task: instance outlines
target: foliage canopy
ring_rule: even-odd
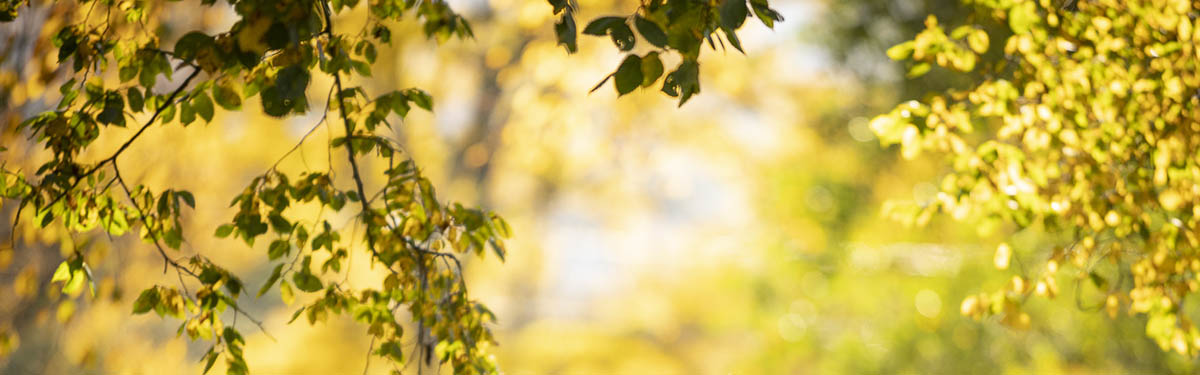
[[[1200,237],[1196,236],[1200,223],[1200,165],[1196,153],[1200,118],[1200,29],[1195,24],[1200,2],[1184,0],[1111,1],[983,0],[964,2],[978,10],[979,24],[947,28],[930,16],[922,33],[886,51],[892,59],[911,61],[909,77],[921,76],[935,66],[959,72],[975,71],[981,78],[968,88],[952,90],[900,105],[869,123],[883,145],[899,144],[901,155],[912,160],[924,151],[945,155],[950,163],[935,200],[891,205],[891,214],[902,221],[924,225],[937,211],[993,229],[1002,223],[1014,223],[1019,230],[1042,230],[1058,236],[1059,242],[1022,247],[1004,242],[997,247],[993,263],[1002,270],[1017,266],[1008,288],[965,298],[961,313],[977,318],[994,317],[1011,326],[1026,327],[1031,319],[1021,306],[1031,296],[1054,298],[1060,279],[1077,280],[1090,287],[1075,297],[1081,305],[1102,308],[1112,317],[1122,311],[1149,316],[1145,332],[1163,348],[1194,357],[1200,350],[1200,329],[1187,314],[1194,309],[1194,293],[1200,290]],[[1005,25],[989,32],[982,24]]]
[[[472,38],[470,23],[442,0],[227,1],[203,0],[189,6],[226,7],[237,15],[234,24],[221,30],[167,28],[167,2],[94,0],[57,2],[7,0],[0,2],[0,22],[19,21],[24,14],[45,15],[44,30],[32,43],[7,46],[5,53],[28,53],[27,65],[47,67],[24,79],[59,88],[45,96],[56,104],[6,97],[15,106],[5,115],[33,144],[7,154],[45,151],[34,172],[5,167],[0,173],[0,196],[17,207],[13,225],[61,226],[69,233],[117,236],[133,233],[156,248],[164,263],[163,272],[176,272],[179,284],[147,286],[132,303],[132,312],[180,319],[179,334],[213,343],[203,357],[206,371],[222,357],[230,374],[248,373],[243,354],[244,338],[237,327],[222,320],[225,312],[260,323],[239,306],[239,298],[250,287],[258,298],[277,287],[282,300],[291,305],[297,293],[311,294],[316,300],[296,309],[293,318],[316,324],[333,315],[347,315],[363,325],[372,337],[373,354],[398,363],[415,360],[404,356],[404,342],[412,342],[427,365],[435,355],[458,373],[490,373],[498,371],[486,348],[494,341],[488,326],[497,317],[468,295],[459,256],[491,252],[503,261],[511,229],[503,219],[488,210],[439,201],[433,187],[399,142],[384,133],[413,109],[433,110],[433,97],[417,87],[372,94],[356,83],[370,78],[381,48],[391,43],[393,30],[408,13],[414,16],[428,39]],[[351,179],[340,178],[333,167],[290,175],[273,167],[252,179],[230,203],[237,213],[213,233],[217,237],[236,237],[249,246],[269,240],[266,256],[274,266],[265,284],[252,286],[198,251],[188,255],[183,220],[201,197],[176,189],[157,190],[123,177],[119,158],[145,133],[159,127],[211,122],[218,110],[237,111],[257,96],[263,113],[276,117],[298,116],[313,110],[308,93],[316,80],[332,80],[317,126],[340,126],[341,135],[328,141],[330,150],[344,150]],[[631,52],[638,43],[631,24],[653,50],[642,55],[630,53],[611,77],[620,95],[663,81],[662,91],[683,103],[699,92],[698,59],[703,41],[742,48],[735,32],[752,13],[769,27],[783,18],[763,0],[709,2],[656,0],[644,4],[630,17],[599,17],[582,30],[585,35],[609,36],[620,51]],[[94,283],[87,248],[77,248],[51,276],[66,297],[77,298]],[[360,251],[389,273],[379,286],[357,288],[346,283],[348,257]],[[550,0],[553,13],[562,15],[554,33],[568,51],[576,51],[575,7],[564,0]],[[131,128],[132,134],[113,151],[96,151],[93,142],[114,128]],[[367,21],[360,30],[346,30],[337,21],[353,12],[365,12]],[[388,167],[382,179],[362,175],[365,158]],[[325,214],[354,210],[353,223],[338,225]],[[660,55],[677,52],[682,62],[667,73]],[[417,329],[405,341],[406,317]],[[301,214],[299,207],[319,208],[317,216]],[[16,343],[10,332],[3,342]]]

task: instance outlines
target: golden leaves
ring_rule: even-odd
[[[1200,268],[1200,257],[1193,255],[1200,246],[1200,201],[1200,156],[1194,153],[1200,141],[1200,58],[1200,34],[1190,16],[1197,6],[1187,1],[1146,0],[1081,2],[1078,10],[1064,10],[1047,2],[1021,1],[987,5],[996,21],[1005,22],[1014,34],[1004,42],[1004,67],[984,65],[987,73],[969,89],[938,94],[919,102],[905,102],[870,123],[884,145],[900,143],[902,155],[908,159],[924,151],[943,153],[954,167],[934,204],[960,220],[962,210],[1002,218],[1020,228],[1037,225],[1074,236],[1074,243],[1045,260],[1044,275],[1015,275],[1005,289],[964,299],[959,311],[973,317],[1003,315],[1002,322],[1013,327],[1028,327],[1029,317],[1019,307],[1029,294],[1050,298],[1058,294],[1059,261],[1063,261],[1101,289],[1096,302],[1112,317],[1127,303],[1131,312],[1148,314],[1147,334],[1165,348],[1191,355],[1200,350],[1200,330],[1172,312],[1179,301],[1200,289],[1192,268]],[[963,70],[969,61],[954,61],[959,50],[973,56],[988,50],[987,33],[960,26],[947,37],[936,19],[929,19],[926,30],[889,51],[889,56]],[[1103,258],[1113,259],[1117,272],[1132,276],[1133,284],[1112,283],[1088,271]],[[1006,242],[998,246],[991,261],[999,270],[1010,270],[1014,248]],[[908,210],[915,218],[928,210]]]

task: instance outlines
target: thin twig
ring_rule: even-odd
[[[265,174],[277,169],[278,165],[288,156],[300,148],[309,136],[326,121],[328,114],[328,108],[326,111],[315,125],[307,131],[295,145],[288,151],[281,156],[268,170]],[[327,97],[327,103],[326,107],[327,109],[329,100]],[[329,97],[332,97],[332,89]]]
[[[370,341],[368,350],[366,358],[366,362],[364,367],[363,374],[366,375],[369,369],[372,351],[374,350],[374,343],[376,338],[373,334]]]
[[[137,202],[130,189],[121,175],[119,169],[115,163],[113,168],[116,178],[119,184],[125,192],[139,216],[139,218],[149,233],[154,244],[164,261],[163,273],[166,274],[168,265],[175,267],[177,270],[182,269],[192,276],[199,277],[193,271],[178,263],[169,257],[166,252],[159,243],[158,233],[148,219],[148,217]]]
[[[199,74],[200,69],[194,69],[192,73],[186,78],[182,84],[173,91],[163,103],[156,110],[141,128],[130,138],[125,142],[110,156],[102,160],[82,174],[77,176],[72,184],[47,204],[43,206],[43,209],[48,209],[63,198],[72,191],[87,177],[91,175],[107,164],[113,163],[115,168],[115,162],[120,155],[138,138],[146,131],[162,113],[168,107],[174,103],[174,99],[189,85],[190,81]]]
[[[159,235],[148,219],[147,215],[138,204],[126,182],[121,175],[118,167],[114,160],[113,169],[118,183],[126,193],[151,237],[153,243],[164,260],[164,273],[168,271],[168,266],[174,267],[177,272],[185,273],[194,278],[199,280],[199,275],[189,268],[183,265],[176,260],[169,257],[159,242]],[[240,314],[244,316],[258,327],[262,333],[273,341],[277,340],[267,332],[263,323],[253,317],[230,299],[227,304],[235,311],[235,315]]]

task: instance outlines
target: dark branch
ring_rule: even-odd
[[[195,68],[179,87],[177,87],[157,109],[141,128],[129,139],[125,142],[110,156],[102,160],[91,168],[76,177],[74,182],[67,188],[41,209],[48,209],[63,198],[72,191],[87,177],[93,174],[100,169],[106,164],[114,163],[114,170],[117,158],[138,138],[147,130],[162,113],[168,107],[172,105],[176,97],[187,88],[189,84],[199,73],[201,69]]]

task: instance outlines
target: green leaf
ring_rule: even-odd
[[[756,15],[764,25],[770,28],[774,28],[774,23],[783,21],[785,19],[778,12],[768,6],[767,0],[751,0],[751,5]]]
[[[214,235],[220,238],[224,238],[230,235],[234,229],[233,225],[229,224],[223,224],[218,226],[216,230]]]
[[[636,42],[633,32],[628,25],[622,22],[613,26],[610,30],[610,35],[613,42],[621,51],[629,51],[635,46]]]
[[[171,122],[176,114],[177,110],[177,105],[171,104],[163,108],[161,116],[159,118],[159,122],[162,124],[167,124]]]
[[[44,228],[52,222],[54,218],[54,214],[52,212],[48,212],[46,213],[45,213],[40,223],[40,227]]]
[[[304,245],[307,241],[309,235],[307,231],[304,226],[297,226],[295,236],[297,245],[299,249],[303,249]]]
[[[555,31],[557,39],[559,45],[563,45],[569,53],[573,53],[577,52],[577,28],[575,20],[570,13],[566,13],[555,23]],[[564,3],[567,1],[563,0],[561,1]]]
[[[626,22],[624,17],[610,16],[600,17],[592,21],[584,28],[583,33],[588,35],[603,36],[608,34],[608,30],[617,25],[622,25]]]
[[[665,47],[668,41],[666,33],[655,23],[639,15],[635,15],[635,25],[642,36],[651,44],[657,47],[661,48]]]
[[[276,86],[273,85],[266,88],[260,92],[261,101],[264,113],[274,117],[281,117],[286,115],[291,109],[286,100],[281,96],[280,91]]]
[[[218,105],[227,110],[236,110],[240,108],[242,104],[241,98],[237,91],[228,85],[218,83],[212,87],[212,92],[213,98]]]
[[[296,272],[293,276],[293,281],[296,285],[296,287],[302,291],[309,292],[315,292],[321,290],[323,287],[321,280],[316,276],[307,272]]]
[[[279,214],[275,212],[273,212],[268,215],[268,219],[274,231],[281,234],[287,233],[292,230],[292,224],[289,222]]]
[[[276,75],[276,79],[275,86],[278,87],[281,98],[285,99],[298,100],[304,97],[307,88],[310,81],[311,76],[307,69],[301,65],[290,65],[280,70]]]
[[[179,226],[175,226],[164,232],[162,238],[163,242],[170,247],[174,249],[178,249],[182,243],[182,232]]]
[[[176,43],[174,49],[174,57],[187,61],[194,59],[200,50],[207,48],[211,48],[213,44],[213,37],[198,31],[192,31],[182,36]]]
[[[194,196],[190,192],[182,190],[178,190],[180,191],[175,191],[175,196],[183,200],[190,208],[195,208],[195,201]]]
[[[382,343],[376,351],[376,354],[385,357],[387,357],[396,362],[401,362],[403,357],[403,349],[401,344],[396,341],[387,341]]]
[[[390,107],[392,111],[401,117],[405,117],[411,108],[408,103],[409,100],[404,96],[397,94],[388,96],[391,98],[390,103]]]
[[[125,62],[120,65],[118,72],[118,77],[121,83],[124,83],[136,78],[139,72],[138,66],[133,64],[132,62]]]
[[[630,54],[623,61],[618,68],[614,75],[615,80],[614,85],[619,95],[624,95],[632,91],[641,85],[643,81],[642,66],[641,58],[636,55]]]
[[[291,305],[294,301],[294,293],[292,288],[290,284],[285,280],[280,281],[280,292],[281,300],[287,305]],[[293,320],[295,319],[293,316]]]
[[[209,352],[203,357],[205,361],[205,366],[202,374],[206,374],[213,366],[218,358],[218,353],[215,352],[210,348]]]
[[[642,87],[648,87],[654,84],[662,75],[664,71],[664,66],[657,52],[651,52],[642,58],[641,66],[642,74]]]
[[[78,48],[78,35],[76,34],[74,26],[67,26],[60,30],[53,39],[53,45],[59,49],[58,56],[58,62],[62,62],[75,53]]]
[[[232,327],[226,326],[222,332],[222,336],[227,344],[237,345],[240,344],[244,344],[245,341],[243,337],[237,330]]]
[[[167,198],[173,193],[169,190],[163,192],[159,197],[157,201],[157,211],[161,216],[165,216],[169,215],[171,207],[170,203]]]
[[[376,61],[377,57],[377,51],[374,43],[364,41],[365,45],[363,51],[363,55],[367,60],[367,62],[372,64]]]
[[[306,311],[306,308],[300,308],[295,311],[292,316],[288,322],[288,324],[290,324],[296,320],[302,313]]]
[[[553,9],[553,14],[558,14],[564,10],[569,6],[568,0],[548,0],[551,5],[552,5]]]
[[[212,101],[209,97],[209,94],[205,94],[203,90],[192,97],[192,109],[197,112],[195,113],[200,115],[200,118],[204,119],[204,123],[212,123]]]
[[[270,260],[274,260],[286,255],[289,253],[290,247],[289,243],[285,240],[279,239],[272,242],[269,247],[268,254]]]
[[[433,103],[433,99],[428,93],[423,90],[415,88],[411,88],[404,91],[406,98],[413,102],[419,107],[432,112]]]
[[[726,28],[721,28],[722,32],[725,34],[726,38],[735,49],[744,54],[746,54],[742,47],[740,40],[736,34],[732,29]]]
[[[682,106],[692,96],[700,91],[698,79],[698,63],[693,60],[683,60],[673,73],[668,74],[664,81],[662,91],[667,94],[673,97],[680,97],[679,105]]]
[[[352,60],[350,62],[351,67],[360,75],[366,77],[371,76],[370,65],[364,61]]]
[[[735,30],[741,27],[748,16],[749,12],[747,7],[746,0],[723,0],[720,5],[720,10],[721,26],[730,30]]]
[[[276,266],[267,280],[259,290],[256,295],[256,298],[263,296],[278,280],[280,278],[282,270],[284,264],[281,263]]]
[[[180,106],[180,115],[179,120],[182,125],[186,126],[190,124],[195,121],[196,115],[195,111],[190,101],[183,101]]]
[[[120,94],[116,92],[110,92],[105,94],[104,106],[101,112],[96,116],[96,120],[102,123],[107,124],[121,126],[125,126],[124,110],[125,104]]]
[[[139,113],[143,111],[144,105],[144,97],[141,91],[136,88],[132,87],[127,90],[126,95],[129,107],[132,112]]]
[[[152,287],[141,292],[139,296],[134,302],[133,313],[135,315],[147,313],[152,309],[159,304],[159,299],[160,299],[157,287]]]

